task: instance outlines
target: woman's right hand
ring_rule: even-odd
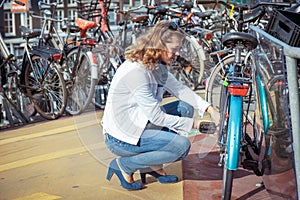
[[[212,121],[217,125],[215,126],[218,126],[220,122],[220,114],[219,110],[218,110],[215,108],[211,106],[209,106],[206,111],[210,114],[211,120]]]

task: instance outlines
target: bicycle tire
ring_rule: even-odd
[[[205,54],[202,46],[198,44],[197,40],[194,37],[190,36],[186,36],[182,43],[181,49],[180,50],[180,54],[177,58],[173,63],[172,66],[172,70],[169,71],[180,81],[184,84],[191,88],[192,90],[196,90],[201,83],[204,71],[204,66]]]
[[[57,119],[62,116],[65,110],[67,98],[67,92],[65,82],[62,75],[59,71],[58,63],[52,62],[42,57],[36,56],[31,56],[32,65],[28,62],[25,69],[25,82],[26,90],[27,94],[33,103],[36,110],[40,115],[46,119],[50,120]]]
[[[268,100],[270,103],[270,110],[273,122],[275,127],[284,127],[288,128],[289,126],[288,124],[289,118],[287,110],[287,105],[286,107],[288,96],[288,91],[287,86],[285,83],[285,78],[283,74],[279,74],[281,75],[276,75],[271,78],[268,82],[268,86],[270,94],[270,95],[266,96],[270,98]]]
[[[97,52],[98,57],[99,56],[98,60],[102,63],[103,63],[101,68],[99,70],[99,78],[100,76],[98,83],[95,87],[95,92],[93,100],[92,98],[92,103],[94,104],[96,108],[103,109],[105,108],[109,87],[118,67],[122,64],[122,61],[118,54],[114,55],[110,55],[107,51],[100,48],[100,51]],[[119,46],[115,46],[116,50]]]
[[[82,47],[78,48],[74,48],[68,53],[67,58],[67,64],[69,68],[71,76],[70,79],[71,79],[68,85],[68,99],[67,101],[66,112],[71,115],[77,115],[82,113],[88,107],[92,100],[95,89],[95,86],[98,80],[94,78],[92,70],[92,62],[87,54],[88,50]],[[78,61],[76,61],[76,57],[80,53]]]
[[[225,164],[224,163],[223,174],[222,191],[222,200],[230,200],[231,198],[232,189],[233,177],[233,170],[231,170],[227,169]]]

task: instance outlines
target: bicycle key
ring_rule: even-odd
[[[216,129],[216,126],[214,122],[200,122],[199,131],[202,133],[208,134],[212,134],[215,133]]]

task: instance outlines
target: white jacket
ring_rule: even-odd
[[[166,127],[182,135],[186,135],[192,128],[193,122],[193,118],[181,117],[167,114],[161,110],[160,104],[163,97],[163,89],[167,90],[167,91],[179,99],[188,103],[194,107],[199,112],[199,116],[202,116],[206,109],[210,104],[203,100],[202,98],[189,88],[180,82],[168,71],[167,78],[165,85],[163,87],[158,87],[158,84],[151,71],[146,69],[138,62],[125,61],[119,68],[114,76],[114,77],[110,86],[106,104],[102,121],[103,129],[103,133],[107,133],[120,140],[131,144],[136,145],[148,121],[158,126]]]

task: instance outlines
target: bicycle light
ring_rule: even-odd
[[[57,61],[61,59],[62,55],[63,54],[58,53],[57,54],[53,54],[52,57],[53,60]]]
[[[206,40],[208,40],[212,39],[213,35],[213,33],[211,32],[206,34],[204,35],[206,36],[204,36]]]
[[[246,96],[246,95],[248,92],[249,87],[245,85],[229,85],[228,88],[231,95],[236,96],[244,96],[242,97]]]

